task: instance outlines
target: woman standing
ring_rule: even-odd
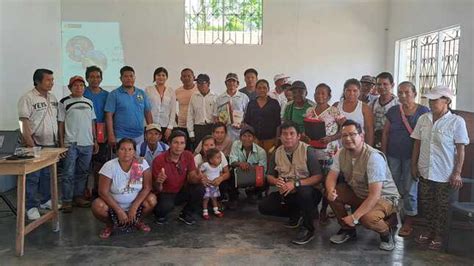
[[[399,232],[399,236],[406,237],[410,235],[413,230],[412,226],[413,218],[418,213],[417,208],[418,183],[411,177],[411,158],[414,140],[409,137],[420,116],[425,113],[429,112],[428,108],[415,102],[416,94],[416,87],[410,82],[406,81],[399,84],[398,89],[398,97],[401,105],[396,105],[390,108],[385,115],[387,119],[384,126],[382,138],[382,145],[381,150],[387,157],[388,163],[392,176],[403,199],[404,221],[403,225]]]
[[[255,129],[256,136],[258,140],[257,144],[263,148],[268,154],[271,149],[276,146],[277,140],[276,136],[277,132],[277,129],[281,123],[280,116],[274,114],[280,114],[280,106],[277,100],[268,97],[269,85],[268,81],[262,79],[257,81],[256,86],[256,91],[257,97],[255,100],[251,100],[248,105],[243,122],[251,126]]]
[[[340,102],[334,104],[345,118],[358,122],[364,130],[365,142],[371,146],[373,146],[374,142],[374,134],[373,115],[369,106],[358,99],[360,94],[360,90],[361,84],[357,79],[348,79],[344,84],[344,90],[343,97]]]
[[[444,86],[437,86],[424,96],[429,99],[431,113],[424,114],[420,117],[411,136],[415,140],[412,157],[412,177],[420,177],[420,208],[428,223],[428,231],[420,234],[416,240],[420,244],[429,243],[429,249],[438,250],[442,247],[442,237],[446,225],[449,200],[450,188],[457,189],[462,188],[461,172],[465,155],[464,146],[470,143],[464,119],[458,115],[452,114],[449,107],[453,94],[449,88]]]
[[[331,89],[326,83],[322,83],[317,85],[315,90],[314,99],[316,103],[316,106],[312,107],[307,110],[305,121],[323,121],[325,124],[326,137],[319,140],[312,140],[308,143],[313,147],[314,147],[317,153],[317,157],[321,166],[323,175],[325,177],[329,171],[330,167],[332,164],[334,155],[337,151],[339,146],[337,141],[340,137],[339,130],[339,126],[338,122],[342,122],[343,117],[342,117],[340,112],[336,107],[329,105],[329,101],[331,98]],[[324,224],[327,222],[327,216],[326,212],[328,204],[327,199],[323,198],[321,211],[320,212],[320,222]]]
[[[168,71],[163,67],[158,67],[154,72],[153,76],[154,80],[154,84],[150,86],[146,87],[145,91],[150,100],[151,106],[152,106],[151,110],[153,118],[153,123],[158,124],[162,126],[162,132],[164,132],[164,140],[168,140],[172,130],[175,126],[176,106],[176,97],[175,93],[173,89],[166,86],[165,84],[168,78]]]

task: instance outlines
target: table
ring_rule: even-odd
[[[17,214],[16,237],[16,256],[23,256],[24,252],[24,241],[25,235],[29,233],[42,224],[52,219],[53,231],[56,232],[60,231],[58,216],[59,218],[58,203],[58,191],[57,168],[57,163],[59,160],[59,155],[67,151],[67,148],[42,148],[39,158],[20,160],[0,160],[0,175],[17,175]],[[25,226],[25,199],[26,193],[25,189],[26,179],[26,175],[46,167],[51,167],[51,194],[52,210],[42,215],[40,219],[32,222]]]

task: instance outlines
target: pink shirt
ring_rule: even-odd
[[[199,92],[198,91],[196,84],[193,88],[188,90],[183,88],[183,86],[180,87],[175,90],[176,95],[176,99],[178,103],[179,107],[178,112],[178,127],[186,128],[187,125],[186,125],[188,109],[191,97],[195,92]]]

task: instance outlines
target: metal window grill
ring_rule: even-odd
[[[254,45],[262,45],[262,27],[263,21],[262,0],[185,0],[185,44],[220,44],[235,45],[239,44]]]
[[[459,54],[460,27],[454,27],[422,35],[401,41],[403,49],[401,52],[404,72],[404,79],[413,82],[420,90],[422,95],[438,84],[448,85],[456,94],[457,90]]]

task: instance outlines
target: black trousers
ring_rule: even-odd
[[[311,186],[304,186],[296,188],[296,193],[292,193],[284,197],[278,191],[270,193],[268,197],[264,198],[258,205],[259,211],[261,214],[281,217],[289,217],[295,219],[302,215],[303,219],[303,226],[310,231],[314,231],[313,218],[314,220],[314,212],[322,198],[322,195],[320,191]]]
[[[158,202],[154,209],[154,213],[157,218],[162,218],[167,216],[174,208],[177,205],[185,204],[182,210],[183,213],[191,215],[193,213],[197,210],[201,208],[202,204],[202,200],[205,192],[205,187],[201,184],[185,184],[182,188],[178,193],[158,193]]]
[[[194,125],[194,128],[195,140],[193,144],[193,148],[197,147],[197,146],[203,138],[207,135],[211,135],[212,133],[213,124],[207,124],[205,125]]]

